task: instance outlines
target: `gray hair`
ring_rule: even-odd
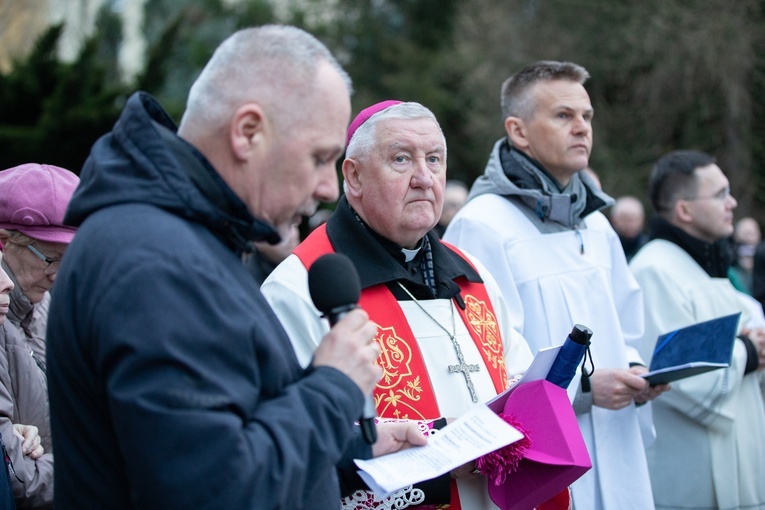
[[[523,69],[506,79],[503,83],[501,89],[501,105],[503,118],[517,117],[527,121],[533,115],[536,105],[530,92],[535,84],[543,81],[564,80],[573,81],[583,85],[590,76],[586,68],[571,62],[539,61]]]
[[[319,63],[323,60],[332,65],[345,81],[349,94],[353,93],[351,79],[323,43],[310,34],[296,27],[279,25],[265,25],[260,27],[244,29],[233,34],[220,44],[190,89],[185,112],[181,121],[181,126],[187,123],[198,123],[213,129],[223,126],[228,122],[232,113],[241,105],[251,101],[257,101],[276,123],[278,128],[284,130],[292,126],[304,112],[304,99],[309,97]]]
[[[389,107],[374,114],[356,130],[347,146],[346,153],[346,157],[356,159],[360,158],[369,153],[373,148],[376,142],[376,126],[381,120],[392,119],[403,119],[412,120],[424,118],[432,120],[438,128],[443,140],[444,148],[444,157],[446,157],[446,140],[440,125],[432,111],[419,103],[415,102],[403,102]]]
[[[6,238],[11,242],[20,246],[25,246],[34,244],[36,240],[23,233],[19,231],[15,230],[0,229],[0,237]]]

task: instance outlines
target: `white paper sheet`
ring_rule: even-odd
[[[425,446],[412,448],[388,455],[368,460],[355,459],[355,463],[362,470],[358,473],[371,489],[380,497],[386,497],[397,490],[412,484],[437,477],[479,457],[523,438],[523,434],[499,417],[485,405],[477,405],[470,411],[431,436]]]
[[[502,412],[509,394],[517,387],[521,384],[537,380],[545,380],[560,350],[561,346],[554,346],[539,350],[528,369],[518,381],[506,390],[490,400],[485,404],[496,413]]]

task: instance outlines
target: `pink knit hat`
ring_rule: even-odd
[[[368,107],[360,112],[351,123],[348,129],[347,134],[346,145],[349,144],[356,130],[370,118],[375,114],[397,104],[401,103],[401,101],[395,100],[387,100]]]
[[[18,231],[34,239],[50,242],[69,244],[74,236],[76,229],[62,224],[69,201],[79,183],[79,178],[72,172],[56,166],[32,163],[28,163],[0,171],[0,228]]]

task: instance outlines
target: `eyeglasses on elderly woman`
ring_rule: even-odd
[[[36,255],[39,259],[43,261],[47,264],[43,272],[46,275],[50,275],[56,272],[60,265],[61,259],[52,259],[48,257],[38,250],[31,245],[26,245],[26,247]]]

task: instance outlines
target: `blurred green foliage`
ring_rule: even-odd
[[[28,161],[45,161],[78,171],[96,138],[110,129],[129,93],[140,88],[156,96],[174,119],[180,120],[188,89],[218,43],[237,28],[278,21],[305,27],[329,46],[354,79],[353,113],[377,101],[394,98],[421,102],[435,112],[449,143],[449,177],[470,182],[482,172],[491,146],[503,133],[499,109],[500,82],[520,67],[539,59],[572,60],[585,66],[592,76],[587,85],[595,110],[595,148],[590,161],[611,195],[634,194],[645,201],[645,189],[652,161],[671,149],[692,148],[714,153],[728,176],[740,205],[736,215],[763,215],[765,183],[765,0],[645,0],[639,3],[604,0],[312,0],[295,1],[147,0],[144,32],[148,45],[146,65],[133,84],[121,83],[116,63],[121,36],[119,19],[106,3],[94,34],[73,63],[59,62],[55,56],[61,27],[53,27],[39,39],[35,50],[0,78],[0,169]]]

